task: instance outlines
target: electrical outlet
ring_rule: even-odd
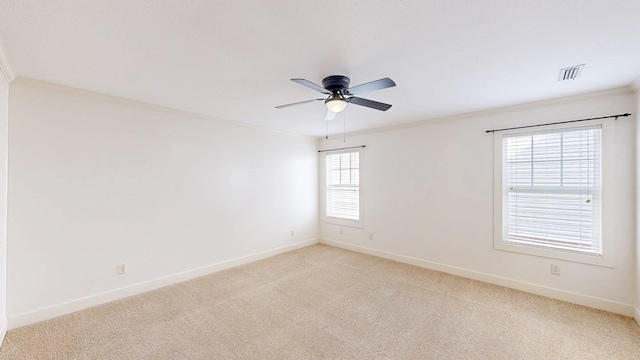
[[[370,241],[374,240],[374,235],[373,234],[369,234],[369,240],[372,240]]]
[[[292,238],[293,237],[295,236],[295,231],[293,230],[292,229],[290,233]]]
[[[339,234],[342,235],[343,235],[343,230],[341,227],[339,230]]]
[[[123,264],[118,264],[117,269],[117,273],[118,275],[122,275],[127,273],[127,264],[125,263],[121,263]]]
[[[551,264],[551,274],[558,275],[560,275],[560,268],[559,266],[555,264]]]

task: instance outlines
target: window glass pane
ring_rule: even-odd
[[[503,241],[529,246],[543,247],[592,254],[601,254],[600,183],[600,158],[601,128],[583,128],[563,131],[507,136],[503,140]]]
[[[360,214],[359,199],[360,201],[359,180],[359,151],[334,154],[328,154],[326,158],[327,164],[327,183],[326,210],[327,216],[352,220],[359,220]]]

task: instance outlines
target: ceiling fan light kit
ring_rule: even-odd
[[[359,94],[396,86],[395,82],[388,78],[381,79],[349,88],[350,80],[347,76],[338,75],[334,75],[326,77],[322,81],[322,87],[306,79],[294,78],[292,81],[329,96],[325,99],[315,99],[283,105],[276,106],[278,109],[301,104],[323,100],[328,110],[334,113],[338,113],[343,111],[349,103],[382,111],[388,110],[392,105],[353,96]]]
[[[333,96],[331,97],[325,101],[325,104],[328,110],[335,113],[338,113],[342,111],[346,108],[347,104],[346,100],[338,96]]]

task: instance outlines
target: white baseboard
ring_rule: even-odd
[[[634,317],[640,323],[640,315],[635,307],[635,317],[633,305],[583,294],[568,291],[513,279],[480,272],[463,268],[425,260],[389,252],[383,251],[323,238],[319,242],[325,244],[379,257],[446,273],[526,292],[572,303],[602,310],[627,316]]]
[[[640,309],[638,307],[634,307],[634,318],[640,327]]]
[[[8,330],[8,321],[6,317],[1,319],[0,320],[0,345],[2,345],[6,334]]]
[[[240,257],[175,274],[136,284],[100,293],[54,305],[23,313],[9,316],[4,328],[10,330],[27,325],[67,314],[113,301],[160,288],[245,264],[270,257],[318,243],[319,239],[312,239]]]

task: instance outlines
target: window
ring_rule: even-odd
[[[506,133],[496,139],[496,167],[500,169],[496,173],[496,225],[495,248],[581,262],[604,264],[603,199],[603,124],[590,126],[557,128],[542,132],[518,132]]]
[[[354,151],[331,153],[326,154],[326,182],[325,213],[327,221],[347,225],[357,226],[361,222],[360,199],[360,160],[361,150]]]

